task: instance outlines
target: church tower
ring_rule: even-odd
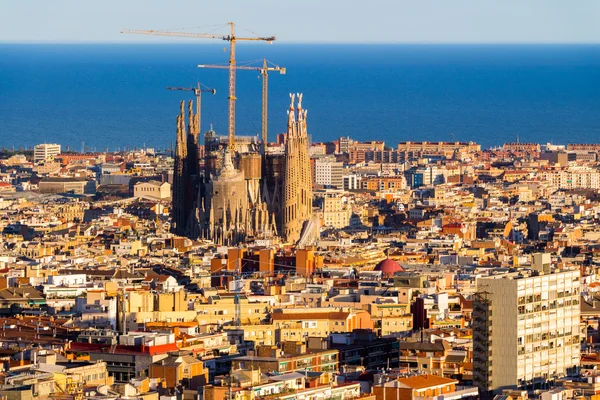
[[[185,120],[184,101],[180,102],[180,113],[177,117],[177,124],[176,147],[174,166],[172,194],[172,224],[171,231],[178,235],[184,235],[188,216],[186,212],[186,199],[187,195],[186,186],[188,182],[188,178],[189,170],[187,156],[188,158],[188,140],[185,127]]]
[[[288,123],[285,150],[282,222],[282,235],[287,242],[296,243],[300,238],[304,225],[312,216],[312,186],[310,168],[310,162],[308,154],[308,139],[306,118],[308,111],[302,109],[302,94],[298,94],[298,102],[295,106],[295,96],[290,94],[291,102],[288,114]]]
[[[193,237],[197,236],[198,225],[196,216],[196,193],[198,189],[199,154],[198,149],[198,115],[193,113],[193,101],[188,102],[188,110],[189,124],[186,132],[185,115],[185,101],[180,102],[180,113],[177,117],[177,125],[176,148],[174,164],[172,195],[172,219],[173,223],[171,231],[176,234],[182,236]]]

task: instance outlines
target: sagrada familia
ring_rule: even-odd
[[[195,239],[205,239],[221,245],[236,245],[250,239],[280,237],[286,242],[299,245],[308,244],[314,240],[316,223],[313,219],[312,206],[312,183],[308,150],[307,111],[302,108],[302,95],[291,96],[284,150],[269,152],[267,144],[261,142],[255,137],[219,137],[211,130],[205,134],[203,149],[199,142],[199,116],[193,112],[192,101],[188,103],[188,126],[186,131],[185,103],[181,102],[180,113],[177,117],[177,134],[173,182],[172,233]]]

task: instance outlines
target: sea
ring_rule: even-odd
[[[572,45],[294,44],[276,42],[270,45],[263,43],[241,43],[236,47],[239,65],[260,66],[263,58],[287,70],[285,75],[272,71],[269,76],[269,139],[286,130],[289,93],[303,93],[303,107],[308,110],[308,130],[312,141],[332,141],[343,135],[359,140],[382,140],[391,148],[401,141],[473,141],[489,148],[513,141],[561,144],[600,142],[600,45]],[[228,60],[227,42],[197,42],[118,44],[0,44],[0,148],[27,148],[38,143],[56,143],[75,151],[109,151],[144,147],[159,149],[169,149],[175,139],[175,123],[180,101],[194,98],[191,92],[166,90],[166,86],[193,87],[198,82],[216,90],[216,94],[204,93],[202,99],[202,131],[212,128],[219,134],[227,134],[228,74],[226,69],[200,69],[197,64],[226,64]],[[259,135],[261,128],[261,79],[258,71],[240,69],[237,73],[237,135]]]

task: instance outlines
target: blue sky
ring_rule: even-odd
[[[0,41],[7,42],[142,42],[174,40],[167,38],[118,34],[121,28],[150,29],[165,29],[215,25],[230,21],[264,35],[276,34],[279,40],[287,42],[317,42],[486,43],[600,43],[600,0],[590,0],[378,0],[182,0],[0,0]],[[215,28],[197,28],[198,33]]]

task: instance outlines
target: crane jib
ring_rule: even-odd
[[[134,30],[122,29],[121,33],[167,36],[175,36],[191,38],[216,39],[221,39],[230,42],[229,77],[229,102],[228,131],[230,152],[234,150],[235,126],[235,115],[236,69],[235,48],[237,40],[248,41],[264,41],[271,43],[276,40],[276,36],[264,37],[239,37],[235,36],[235,24],[229,21],[230,30],[230,34],[228,35],[201,33],[146,30]],[[267,73],[261,73],[266,84]],[[263,128],[263,138],[267,135]],[[266,105],[266,101],[263,101],[263,109]],[[263,115],[267,114],[263,110]],[[264,122],[262,126],[267,126]]]

